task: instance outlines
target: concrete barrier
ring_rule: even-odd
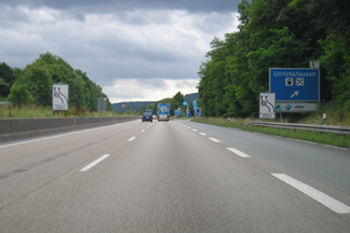
[[[59,133],[96,127],[108,125],[130,121],[138,119],[134,117],[73,117],[71,118],[44,118],[12,119],[0,119],[0,142],[4,142],[17,140]]]

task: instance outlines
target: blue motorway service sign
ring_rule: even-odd
[[[270,79],[270,92],[276,93],[276,101],[314,101],[316,102],[320,100],[320,73],[319,69],[295,68],[271,68],[269,73]]]

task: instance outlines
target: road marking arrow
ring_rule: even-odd
[[[294,91],[294,94],[289,97],[292,98],[295,96],[298,96],[299,92],[300,91]]]

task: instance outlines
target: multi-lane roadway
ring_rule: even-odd
[[[350,232],[350,151],[342,148],[334,148],[300,141],[185,121],[143,123],[139,120],[120,124],[53,136],[0,144],[0,232],[192,232]]]

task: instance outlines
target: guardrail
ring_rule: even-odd
[[[260,126],[272,127],[290,129],[307,130],[323,132],[341,134],[350,134],[350,127],[335,126],[319,125],[302,124],[290,123],[280,123],[268,122],[254,121],[247,124],[245,125]]]

